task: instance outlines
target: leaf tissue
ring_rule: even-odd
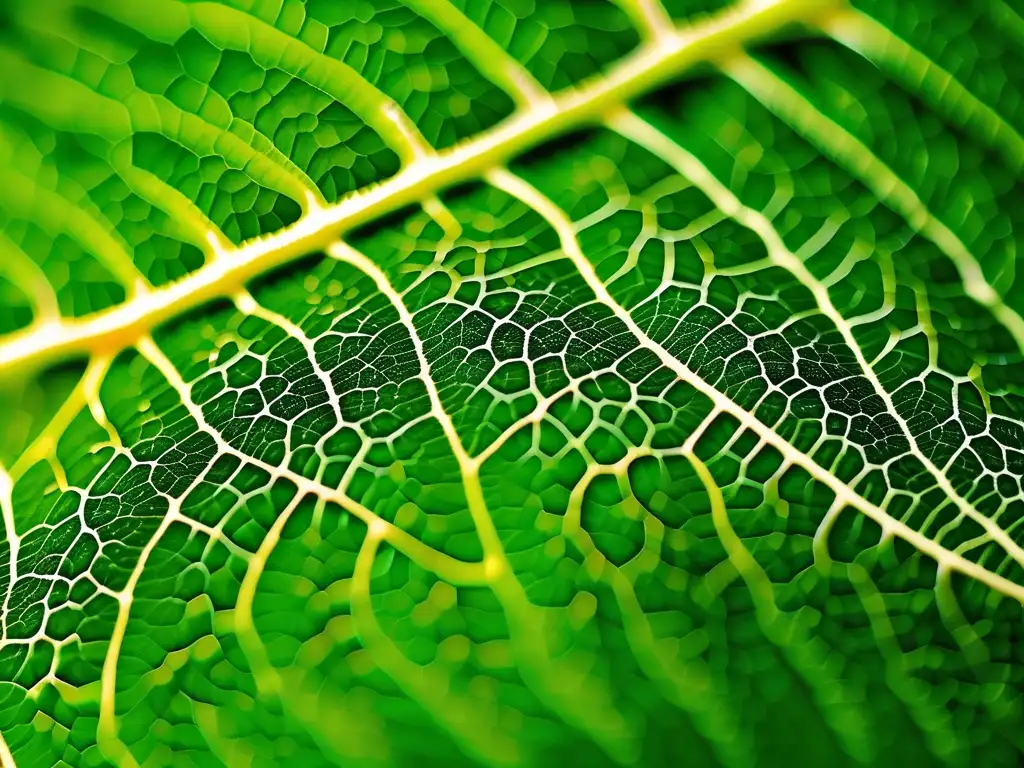
[[[1017,768],[1024,743],[1024,2],[1011,0],[0,0],[0,768],[515,766]]]

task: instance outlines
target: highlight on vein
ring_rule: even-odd
[[[1024,751],[1024,661],[1018,649],[1024,608],[1024,294],[1018,254],[1024,101],[1022,13],[1010,2],[839,0],[362,0],[353,3],[160,0],[9,0],[0,11],[0,511],[0,766],[597,766],[1017,766]]]

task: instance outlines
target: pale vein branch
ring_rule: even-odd
[[[411,698],[419,702],[442,727],[454,736],[469,753],[493,765],[514,765],[520,763],[516,742],[480,717],[481,702],[471,702],[448,691],[443,701],[437,699],[449,684],[443,674],[432,668],[419,665],[409,659],[379,625],[373,608],[370,587],[374,559],[383,535],[383,528],[372,523],[357,555],[352,578],[350,594],[352,619],[361,641],[387,675]]]
[[[0,512],[9,549],[9,569],[7,595],[9,595],[18,578],[18,561],[21,538],[18,534],[14,517],[12,496],[14,483],[11,476],[4,467],[0,465]],[[3,602],[3,614],[0,618],[0,637],[6,637],[6,617],[8,600],[6,596]]]
[[[551,97],[527,69],[448,0],[405,0],[405,4],[430,22],[450,39],[463,55],[484,77],[507,93],[520,106],[526,106],[546,100]]]
[[[290,337],[300,344],[309,360],[315,375],[324,387],[337,424],[341,426],[345,421],[340,408],[339,399],[335,391],[329,375],[319,364],[316,356],[315,343],[302,329],[288,318],[262,305],[244,288],[234,295],[234,303],[240,312],[257,317],[272,325],[279,327]]]
[[[154,207],[166,213],[169,219],[183,230],[184,237],[203,251],[208,259],[215,258],[230,248],[230,243],[218,228],[192,200],[182,194],[179,190],[153,174],[137,166],[126,163],[119,166],[119,172],[123,180],[134,193]]]
[[[728,559],[745,583],[754,604],[758,622],[766,636],[782,651],[816,694],[820,706],[829,714],[834,733],[843,743],[847,752],[862,762],[868,762],[874,757],[866,731],[866,725],[857,707],[848,705],[851,699],[842,682],[828,671],[828,664],[806,639],[806,626],[801,626],[798,618],[781,611],[776,604],[774,587],[768,575],[734,530],[723,494],[708,467],[693,451],[700,433],[695,432],[683,446],[682,453],[690,463],[704,487],[709,500],[714,528]]]
[[[431,548],[402,529],[382,519],[370,510],[347,495],[344,490],[327,487],[284,466],[275,466],[237,451],[215,430],[206,421],[201,408],[191,397],[190,388],[168,358],[150,338],[146,337],[138,342],[137,347],[142,355],[157,369],[175,392],[199,429],[204,429],[215,441],[219,450],[262,469],[270,475],[290,480],[303,493],[310,493],[325,501],[336,504],[366,524],[378,522],[386,529],[388,543],[425,569],[436,573],[454,584],[483,584],[482,565],[478,563],[466,563]]]
[[[615,301],[597,275],[593,266],[582,252],[571,219],[553,203],[525,181],[504,170],[488,173],[489,182],[538,211],[558,233],[563,248],[599,302],[608,307],[638,341],[639,345],[653,352],[665,367],[673,371],[678,378],[708,397],[719,410],[727,413],[777,451],[790,463],[802,467],[816,480],[829,488],[843,503],[859,510],[880,525],[884,533],[897,535],[937,562],[960,572],[1019,602],[1024,603],[1024,587],[973,562],[943,547],[901,521],[894,519],[883,509],[862,497],[840,480],[780,436],[751,413],[742,408],[721,392],[708,384],[644,332],[625,308]]]
[[[962,514],[975,522],[1019,564],[1024,568],[1024,550],[991,518],[981,513],[959,494],[946,475],[919,447],[915,436],[863,353],[851,326],[834,305],[828,290],[786,245],[769,219],[762,213],[746,206],[695,156],[632,112],[624,111],[608,121],[612,128],[670,164],[682,175],[693,182],[717,207],[731,218],[756,234],[763,243],[773,263],[789,272],[812,294],[821,313],[829,319],[855,357],[859,368],[898,425],[909,446],[909,452],[933,477],[944,493]]]
[[[749,766],[753,761],[752,744],[740,733],[738,715],[727,699],[715,693],[712,670],[699,658],[691,659],[673,649],[667,653],[654,634],[649,618],[641,605],[626,568],[637,564],[639,555],[623,566],[618,566],[605,558],[581,524],[582,507],[587,488],[599,476],[608,474],[621,479],[636,459],[643,456],[656,456],[660,461],[665,454],[646,447],[633,446],[615,465],[603,466],[588,458],[587,469],[572,490],[562,524],[562,535],[575,544],[585,557],[585,567],[594,571],[611,587],[621,613],[623,627],[630,647],[640,667],[669,701],[691,716],[711,743],[716,754],[725,766]],[[645,548],[649,540],[648,527],[652,519],[662,526],[661,521],[645,512]],[[710,416],[694,433],[701,434],[710,420]],[[585,450],[578,440],[576,450]]]
[[[1024,139],[1016,129],[995,110],[972,93],[957,78],[881,23],[861,11],[850,8],[826,17],[821,29],[836,40],[864,57],[923,96],[938,110],[950,115],[957,122],[975,126],[986,141],[991,141],[1016,169],[1024,165]]]
[[[362,272],[372,279],[379,292],[386,297],[395,309],[402,325],[410,336],[420,368],[420,377],[427,392],[431,407],[431,414],[440,426],[460,467],[465,483],[475,482],[479,484],[478,467],[469,456],[464,447],[451,418],[444,408],[439,393],[431,375],[421,339],[415,327],[413,319],[401,296],[391,285],[387,277],[376,264],[361,253],[344,243],[338,242],[329,247],[328,251],[332,257],[349,264]],[[485,564],[496,573],[507,566],[500,540],[489,515],[480,503],[473,504],[474,499],[468,499],[471,514],[478,531],[485,554]],[[467,498],[471,495],[467,487]]]
[[[610,107],[618,105],[673,78],[686,68],[720,55],[722,51],[760,38],[789,23],[817,16],[832,0],[777,0],[729,9],[668,37],[656,46],[643,47],[619,62],[605,77],[582,88],[561,92],[549,103],[526,109],[473,139],[437,154],[416,160],[386,182],[354,194],[325,209],[313,209],[293,225],[270,236],[256,239],[172,284],[156,289],[143,301],[129,301],[117,307],[43,329],[35,327],[10,335],[0,345],[0,368],[45,362],[67,354],[98,349],[118,350],[128,346],[159,323],[215,297],[231,293],[249,279],[332,242],[340,232],[420,200],[442,188],[466,180],[509,158],[573,127],[600,119]],[[89,120],[101,117],[90,112]]]
[[[39,67],[18,55],[0,48],[0,61],[12,71],[11,82],[0,82],[0,92],[20,107],[56,127],[79,133],[98,133],[116,144],[138,133],[150,131],[161,134],[199,156],[220,156],[231,167],[241,168],[259,183],[294,200],[308,210],[323,205],[323,197],[307,174],[251,124],[231,116],[230,110],[217,112],[210,123],[207,115],[184,110],[164,95],[152,94],[138,87],[127,88],[116,100],[68,75]],[[80,34],[80,27],[70,27],[75,36]]]
[[[551,657],[546,640],[537,629],[542,622],[540,612],[529,600],[524,588],[514,574],[486,505],[480,478],[480,462],[470,457],[462,444],[451,418],[445,410],[429,370],[429,364],[412,317],[403,300],[377,265],[344,243],[337,243],[328,248],[331,255],[356,267],[373,279],[379,290],[394,306],[413,343],[420,366],[421,376],[430,398],[432,415],[439,423],[459,464],[466,501],[484,552],[485,573],[508,618],[513,647],[522,664],[524,679],[540,698],[568,722],[585,731],[612,756],[621,762],[628,761],[632,740],[628,725],[612,705],[608,693],[584,676],[575,686],[564,685],[566,677],[576,672]],[[588,700],[587,708],[579,707],[581,700]]]
[[[12,169],[6,169],[0,182],[0,202],[14,215],[36,223],[53,236],[66,235],[110,272],[111,276],[125,289],[129,302],[138,294],[142,301],[151,286],[135,265],[127,245],[116,231],[101,216],[93,215],[86,208],[72,202],[58,192],[45,188],[32,179]]]
[[[313,48],[251,14],[218,3],[204,2],[184,4],[169,0],[162,0],[159,7],[152,1],[143,6],[132,0],[109,0],[105,6],[105,13],[157,39],[168,37],[167,18],[182,19],[212,42],[218,49],[245,51],[258,64],[268,70],[279,69],[306,82],[344,105],[369,126],[407,163],[429,150],[429,146],[412,122],[393,101],[348,65]],[[177,27],[172,31],[179,34],[183,29]]]
[[[43,270],[33,259],[5,235],[0,234],[0,272],[4,273],[32,303],[34,321],[42,325],[58,320],[60,316],[59,302],[53,287]]]
[[[918,195],[862,142],[811,104],[794,88],[766,67],[743,53],[732,57],[721,64],[723,71],[737,82],[768,109],[779,116],[827,156],[833,158],[847,169],[883,202],[906,219],[910,226],[936,245],[953,263],[960,274],[964,293],[987,309],[1010,332],[1020,349],[1024,352],[1024,318],[1008,305],[988,281],[978,260],[954,232],[932,213]]]
[[[109,359],[105,356],[97,356],[90,360],[81,377],[67,397],[63,400],[55,413],[21,454],[11,468],[11,474],[15,481],[19,480],[30,467],[40,460],[55,458],[57,445],[61,437],[78,414],[89,402],[89,381],[101,379],[109,365]],[[62,473],[55,467],[55,475],[60,482]]]
[[[612,0],[626,15],[632,24],[646,41],[656,42],[671,35],[675,30],[672,20],[660,0]]]
[[[856,593],[866,614],[878,648],[885,662],[887,686],[906,704],[910,718],[921,728],[929,749],[947,764],[958,764],[950,759],[952,753],[963,750],[964,746],[960,740],[954,740],[950,713],[943,704],[932,704],[920,695],[919,682],[911,676],[913,665],[904,652],[887,609],[885,598],[865,567],[855,563],[846,564],[848,578]]]
[[[250,559],[240,586],[233,613],[233,628],[252,670],[257,688],[267,694],[277,695],[281,693],[281,681],[269,659],[264,645],[258,635],[253,618],[253,606],[259,582],[269,558],[279,542],[282,531],[303,498],[303,494],[297,492],[276,518],[256,551]]]

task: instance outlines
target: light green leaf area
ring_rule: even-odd
[[[1019,0],[664,0],[7,0],[0,12],[0,767],[339,766],[1020,766],[1024,747],[1024,228],[1024,9]]]

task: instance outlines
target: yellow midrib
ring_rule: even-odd
[[[696,63],[706,61],[772,33],[789,24],[816,20],[839,4],[836,0],[760,0],[739,4],[700,23],[662,37],[621,60],[605,76],[578,89],[570,89],[513,116],[471,140],[443,152],[422,157],[386,181],[354,193],[333,206],[314,209],[290,227],[219,254],[217,258],[175,283],[143,292],[119,306],[80,318],[37,323],[0,341],[0,374],[80,353],[113,354],[133,343],[155,326],[210,299],[230,294],[250,279],[327,245],[343,232],[406,205],[417,203],[437,190],[474,177],[549,138],[601,118],[606,111],[659,85]]]

